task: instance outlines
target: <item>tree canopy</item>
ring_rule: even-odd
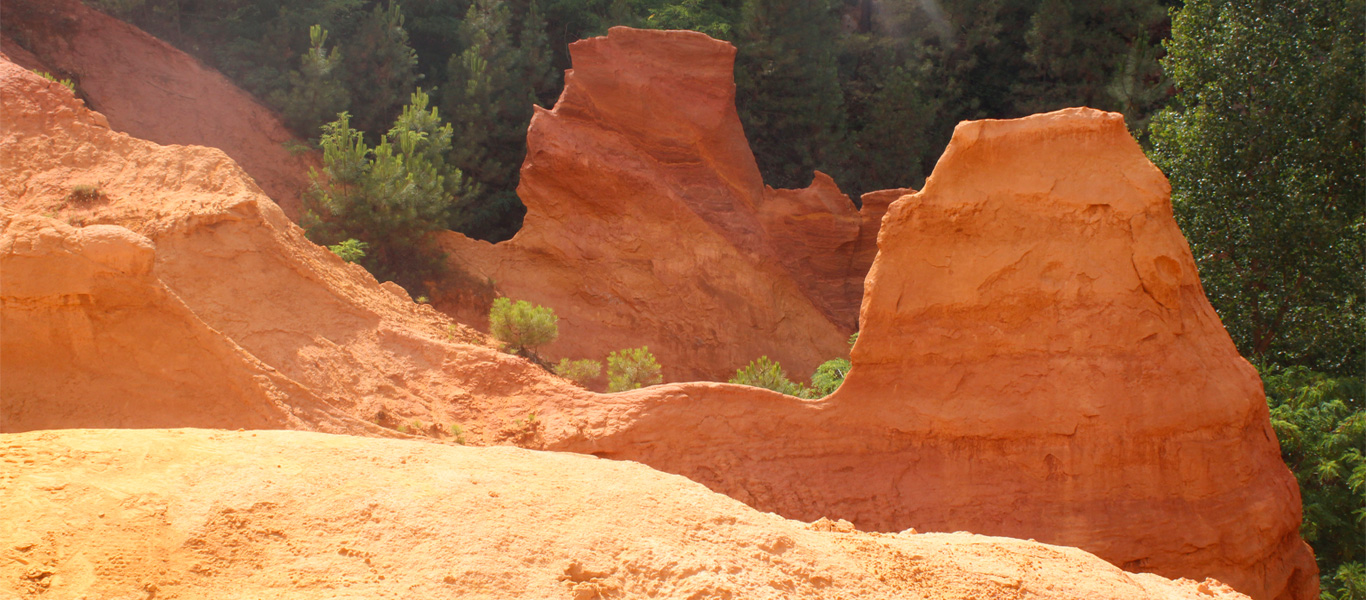
[[[1172,103],[1154,119],[1152,158],[1171,180],[1175,210],[1198,263],[1205,290],[1244,355],[1284,365],[1302,365],[1334,373],[1356,372],[1362,365],[1366,314],[1361,303],[1366,284],[1366,187],[1366,166],[1362,65],[1366,63],[1360,21],[1363,5],[1359,0],[1319,0],[1224,3],[1199,0],[1188,3],[1176,16],[1164,66],[1178,89]]]

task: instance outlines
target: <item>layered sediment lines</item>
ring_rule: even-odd
[[[106,118],[112,129],[161,144],[210,146],[222,150],[255,180],[293,219],[301,215],[301,196],[310,186],[309,168],[321,165],[316,152],[291,152],[290,146],[303,147],[272,112],[216,71],[203,66],[197,60],[141,30],[83,5],[79,0],[6,0],[3,49],[16,63],[74,80],[82,96]]]
[[[857,311],[871,252],[879,221],[861,214],[828,176],[817,172],[810,188],[777,191],[764,185],[734,106],[733,46],[694,32],[663,32],[613,28],[607,36],[574,42],[570,48],[575,67],[566,74],[565,90],[552,111],[537,110],[531,123],[518,192],[528,211],[522,228],[512,240],[492,245],[451,233],[442,240],[454,266],[478,282],[491,282],[499,294],[551,306],[560,318],[560,339],[542,350],[547,357],[601,358],[614,349],[647,345],[660,360],[667,381],[723,380],[761,354],[779,360],[796,378],[805,378],[823,361],[846,354],[845,338],[857,328]],[[437,299],[438,307],[473,323],[486,318],[487,304],[467,302],[459,290],[446,290],[452,300]]]
[[[606,396],[583,391],[518,358],[485,348],[480,337],[311,243],[227,156],[214,149],[160,146],[113,131],[61,86],[0,60],[0,101],[6,120],[0,139],[0,432],[69,427],[252,427],[309,429],[365,435],[399,435],[372,422],[463,424],[472,443],[512,443],[633,460],[698,482],[760,510],[806,521],[829,516],[872,530],[969,531],[1079,547],[1125,569],[1200,580],[1212,576],[1257,599],[1313,597],[1317,582],[1312,556],[1298,536],[1299,491],[1279,455],[1256,373],[1239,355],[1204,297],[1190,253],[1172,217],[1167,186],[1114,114],[1076,109],[1016,120],[963,123],[923,192],[866,203],[887,210],[861,310],[862,331],[848,380],[835,395],[806,402],[759,389],[712,383],[672,384]]]
[[[0,432],[63,427],[282,427],[373,435],[396,435],[391,428],[419,420],[442,431],[461,423],[470,442],[501,440],[502,426],[535,411],[542,397],[587,394],[524,361],[483,346],[484,337],[413,301],[395,284],[380,285],[364,270],[307,241],[301,232],[231,159],[218,149],[159,145],[111,130],[102,114],[89,111],[65,87],[0,60],[0,106],[6,121],[0,136],[0,378]]]
[[[965,530],[1079,546],[1127,569],[1177,576],[1213,576],[1256,598],[1311,598],[1318,587],[1312,554],[1299,537],[1300,505],[1297,484],[1281,460],[1258,376],[1237,351],[1203,293],[1190,252],[1172,216],[1167,182],[1145,157],[1117,114],[1073,109],[1015,120],[962,123],[924,190],[892,203],[879,235],[879,253],[869,276],[851,374],[838,392],[817,403],[727,388],[694,386],[618,404],[623,417],[602,419],[598,435],[553,446],[641,462],[691,478],[761,509],[800,519],[837,516],[874,530]]]
[[[1029,597],[1044,600],[1246,600],[1217,582],[1169,581],[1158,576],[1127,573],[1078,549],[966,534],[867,534],[828,520],[810,525],[759,512],[683,478],[629,463],[511,448],[470,448],[299,432],[125,431],[70,430],[0,436],[0,512],[14,517],[0,520],[0,587],[25,597],[318,598],[602,598],[891,599],[979,600]]]

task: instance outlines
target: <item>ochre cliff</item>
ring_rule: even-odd
[[[480,337],[312,244],[227,156],[213,149],[160,146],[113,131],[61,86],[0,60],[0,213],[5,231],[0,236],[0,432],[69,427],[277,427],[370,435],[400,435],[369,421],[464,424],[473,444],[505,442],[628,459],[689,478],[756,508],[807,522],[825,516],[875,530],[967,531],[1076,546],[1127,570],[1198,579],[1214,577],[1259,600],[1312,597],[1317,581],[1311,555],[1298,536],[1299,502],[1294,480],[1280,461],[1255,372],[1237,353],[1203,295],[1187,248],[1172,218],[1165,182],[1128,136],[1119,115],[1076,109],[1016,120],[964,123],[924,190],[888,206],[861,311],[863,329],[847,384],[826,400],[804,401],[753,388],[712,383],[672,384],[612,395],[586,393],[524,361],[482,346]],[[866,253],[867,235],[859,235],[852,248]],[[38,447],[35,433],[15,447]],[[880,211],[888,193],[866,204]]]
[[[197,60],[141,30],[83,5],[79,0],[5,0],[3,49],[19,64],[74,80],[85,99],[106,117],[112,129],[161,144],[200,145],[221,149],[239,165],[295,220],[301,212],[301,194],[309,188],[309,169],[320,164],[315,152],[291,153],[286,144],[300,144],[275,114],[217,72],[201,65]]]
[[[1121,116],[1081,108],[1016,120],[962,123],[923,191],[893,202],[879,234],[879,253],[869,276],[851,374],[838,392],[818,403],[721,387],[679,387],[667,393],[621,397],[586,437],[551,446],[632,460],[687,476],[757,507],[795,518],[840,517],[872,530],[963,530],[1079,546],[1127,569],[1177,576],[1213,576],[1258,599],[1313,597],[1318,586],[1312,554],[1299,537],[1300,505],[1297,483],[1281,461],[1258,376],[1238,353],[1201,290],[1192,256],[1172,216],[1167,183],[1127,133]]]
[[[411,300],[397,285],[378,285],[369,274],[313,244],[234,162],[217,149],[159,145],[111,130],[101,114],[90,111],[64,87],[0,59],[0,112],[6,116],[0,135],[0,356],[0,432],[60,427],[284,427],[367,434],[388,431],[373,424],[463,424],[471,442],[499,440],[503,426],[528,415],[543,396],[587,394],[522,360],[484,347],[482,336]]]
[[[694,32],[612,29],[607,36],[572,43],[573,69],[567,73],[564,92],[552,111],[537,110],[528,132],[528,151],[518,191],[528,210],[522,230],[511,240],[494,246],[449,233],[443,241],[454,265],[482,283],[491,280],[500,294],[553,307],[560,318],[560,340],[542,350],[547,357],[603,358],[610,350],[647,345],[663,365],[666,381],[725,378],[763,354],[780,361],[797,378],[808,377],[818,364],[847,352],[846,339],[857,326],[857,308],[872,253],[856,253],[860,240],[874,236],[879,220],[864,218],[828,176],[817,172],[811,188],[779,191],[764,185],[734,106],[733,46]],[[458,290],[447,290],[453,299],[436,298],[437,306],[471,323],[486,319],[487,304],[468,303]]]
[[[658,598],[1002,600],[1026,597],[1042,600],[1247,600],[1216,582],[1170,581],[1151,575],[1126,573],[1080,550],[1025,541],[963,534],[866,534],[829,520],[809,525],[754,510],[692,482],[635,464],[511,448],[470,448],[299,432],[121,431],[84,430],[0,436],[0,512],[15,518],[0,519],[0,588],[21,597],[291,599],[384,598]]]

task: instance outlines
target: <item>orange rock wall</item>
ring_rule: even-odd
[[[1298,533],[1300,502],[1296,482],[1281,461],[1257,374],[1236,350],[1202,292],[1193,260],[1172,216],[1166,180],[1146,159],[1117,114],[1073,109],[1011,121],[963,122],[924,190],[892,203],[879,236],[879,253],[869,276],[851,374],[841,389],[821,402],[805,402],[722,386],[688,386],[668,395],[620,400],[587,440],[568,440],[559,447],[637,461],[693,478],[759,508],[801,519],[837,516],[874,530],[965,530],[1079,546],[1125,568],[1175,576],[1213,576],[1258,599],[1315,597],[1317,567]]]
[[[1001,600],[1026,595],[1037,600],[1248,600],[1215,581],[1171,581],[1151,575],[1126,573],[1083,551],[1026,541],[964,534],[869,534],[836,522],[799,523],[754,510],[684,479],[632,463],[510,448],[471,448],[300,432],[231,432],[180,429],[143,431],[85,430],[1,435],[0,513],[22,517],[0,520],[0,592],[18,598],[176,598],[332,600],[339,598],[733,598],[770,600]]]
[[[871,255],[854,252],[878,221],[864,218],[830,178],[819,172],[805,190],[775,190],[764,186],[734,106],[733,46],[693,32],[664,32],[613,28],[608,36],[579,41],[570,46],[575,68],[567,73],[564,93],[552,111],[538,110],[531,123],[519,194],[528,210],[522,230],[511,240],[494,246],[449,233],[443,240],[454,265],[485,282],[491,279],[500,294],[554,307],[560,317],[561,340],[542,350],[548,357],[602,358],[613,349],[648,345],[664,367],[666,380],[723,379],[762,354],[780,361],[796,379],[808,376],[822,361],[846,354],[845,338],[857,327],[857,307]],[[438,306],[475,323],[486,319],[485,307],[438,301]]]
[[[870,529],[962,530],[1074,545],[1127,569],[1194,578],[1216,577],[1259,599],[1314,597],[1317,582],[1312,557],[1298,535],[1299,503],[1294,480],[1280,461],[1255,373],[1235,350],[1204,298],[1187,248],[1172,220],[1166,185],[1113,114],[1076,109],[1018,120],[964,123],[923,192],[902,197],[888,208],[862,307],[863,329],[848,382],[830,398],[808,402],[753,388],[705,383],[665,385],[612,396],[583,392],[522,360],[479,346],[479,338],[312,244],[229,158],[214,149],[163,147],[112,131],[60,86],[0,61],[0,103],[7,120],[0,134],[0,293],[4,322],[0,328],[0,430],[108,426],[283,427],[397,436],[369,423],[382,408],[401,418],[466,424],[475,443],[508,442],[633,460],[693,479],[759,509],[805,520],[843,518]],[[75,184],[100,183],[103,199],[84,203],[69,196]],[[583,229],[583,240],[614,231]],[[648,264],[643,248],[627,258]],[[708,252],[736,246],[714,241]]]
[[[102,114],[89,111],[65,87],[0,60],[0,113],[6,116],[0,139],[0,298],[3,313],[0,340],[0,433],[59,427],[278,427],[371,435],[398,435],[373,423],[382,411],[389,427],[412,422],[462,424],[470,442],[504,440],[503,426],[528,415],[542,397],[587,394],[525,361],[484,347],[484,337],[414,302],[397,285],[379,285],[364,271],[311,242],[230,158],[217,149],[158,145],[111,130]],[[99,189],[99,198],[84,201],[71,194],[80,185]]]
[[[284,145],[298,140],[280,122],[278,116],[217,72],[207,68],[188,55],[134,27],[83,5],[79,0],[5,0],[6,29],[22,33],[27,50],[45,68],[61,77],[73,77],[82,93],[115,130],[161,144],[200,145],[221,149],[244,169],[295,220],[301,213],[300,196],[310,186],[309,169],[321,164],[316,153],[291,154]],[[21,54],[15,39],[6,39],[3,47],[7,53]],[[27,68],[36,66],[15,58]]]

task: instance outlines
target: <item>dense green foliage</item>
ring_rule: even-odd
[[[770,359],[766,356],[761,356],[736,372],[734,376],[729,379],[729,383],[764,388],[788,395],[800,397],[807,397],[807,391],[803,386],[788,379],[785,372],[779,363]]]
[[[770,359],[766,356],[762,356],[736,372],[728,381],[729,383],[764,388],[788,395],[811,399],[824,397],[832,393],[841,386],[851,367],[850,359],[843,357],[831,359],[821,364],[812,375],[809,385],[791,381],[779,363]],[[851,347],[858,337],[857,332],[850,337]]]
[[[334,47],[329,52],[325,46],[329,33],[320,25],[310,27],[310,48],[301,59],[299,69],[289,74],[289,88],[273,90],[271,94],[271,102],[280,109],[288,125],[299,131],[313,132],[348,108],[350,100],[342,79],[340,50]]]
[[[824,397],[834,392],[841,386],[851,367],[851,361],[846,358],[836,358],[827,361],[818,366],[811,378],[810,397]]]
[[[481,225],[471,232],[492,239],[506,239],[515,233],[525,212],[515,192],[520,166],[526,150],[526,131],[537,97],[537,87],[549,86],[549,52],[543,34],[533,40],[533,35],[544,29],[535,0],[530,1],[526,18],[533,28],[523,28],[523,39],[531,45],[518,47],[513,38],[512,13],[508,3],[497,0],[474,0],[460,26],[460,41],[465,50],[451,55],[447,63],[443,106],[452,119],[462,143],[454,151],[452,161],[481,186],[470,200],[476,212],[472,221]]]
[[[523,300],[513,301],[505,297],[494,299],[490,312],[490,333],[515,353],[525,353],[545,344],[552,342],[558,337],[558,318],[551,308],[532,304]]]
[[[558,93],[562,69],[569,67],[568,44],[616,25],[695,29],[737,44],[737,106],[761,169],[770,185],[806,186],[816,168],[832,174],[852,196],[876,189],[921,185],[960,119],[1003,118],[1081,104],[1125,112],[1137,130],[1165,98],[1167,88],[1157,64],[1168,22],[1161,0],[944,0],[940,2],[877,2],[857,0],[405,0],[87,0],[191,52],[282,111],[290,125],[310,139],[341,110],[349,110],[354,128],[377,140],[418,83],[430,91],[453,125],[455,141],[449,161],[475,183],[467,196],[472,217],[460,231],[481,239],[504,240],[517,231],[524,211],[515,193],[532,104],[548,105]]]
[[[608,387],[609,392],[625,391],[662,383],[662,369],[647,347],[617,350],[609,354],[607,361]]]
[[[338,244],[327,246],[329,250],[335,254],[345,262],[354,263],[358,262],[365,257],[367,244],[353,238],[344,241]]]
[[[581,385],[586,385],[601,375],[602,371],[602,363],[596,360],[586,359],[572,360],[568,358],[563,358],[554,366],[553,373],[571,380]]]
[[[1299,367],[1284,369],[1265,367],[1263,374],[1273,424],[1286,462],[1299,481],[1304,509],[1303,538],[1314,548],[1321,572],[1324,597],[1340,600],[1366,598],[1366,545],[1362,542],[1366,524],[1366,433],[1366,392],[1361,377],[1334,377]]]
[[[1174,207],[1196,258],[1206,292],[1244,355],[1280,365],[1300,365],[1339,374],[1359,371],[1365,359],[1366,310],[1362,295],[1366,288],[1366,164],[1362,65],[1366,63],[1366,43],[1360,25],[1366,4],[1359,0],[1304,0],[1293,2],[1190,2],[1176,16],[1165,66],[1178,88],[1172,104],[1153,121],[1153,160],[1171,179]]]
[[[361,132],[351,127],[349,114],[342,113],[337,120],[324,126],[321,141],[324,163],[324,174],[314,174],[314,193],[304,200],[308,210],[303,223],[311,240],[327,246],[354,239],[367,244],[367,251],[358,261],[382,281],[393,280],[414,294],[425,288],[425,282],[442,273],[442,257],[430,234],[462,222],[465,212],[460,198],[465,186],[462,174],[444,161],[451,144],[451,126],[442,124],[435,108],[427,109],[429,97],[420,90],[413,93],[410,102],[377,147],[368,146]]]

